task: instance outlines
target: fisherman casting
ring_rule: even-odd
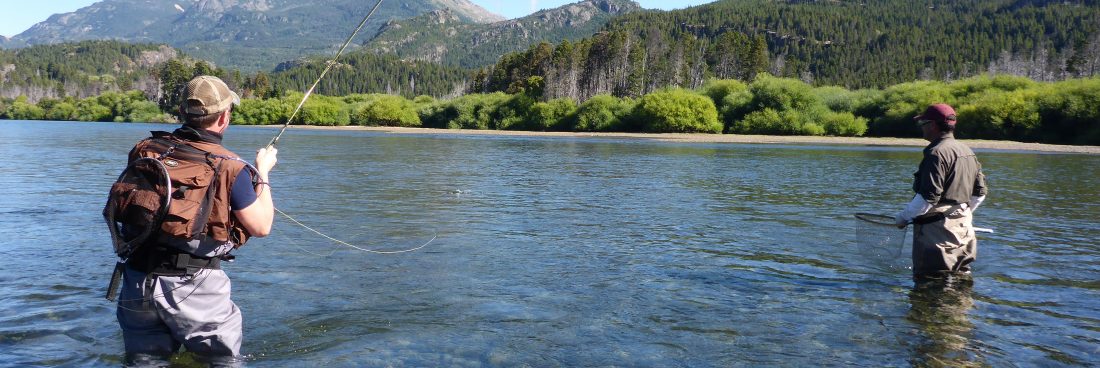
[[[985,199],[987,187],[980,163],[971,149],[954,138],[957,119],[954,109],[946,104],[933,104],[914,119],[922,131],[923,138],[931,142],[923,151],[923,158],[914,176],[913,189],[916,193],[912,200],[895,218],[896,225],[903,229],[910,223],[914,224],[912,256],[914,278],[939,277],[948,274],[970,274],[970,265],[977,257],[977,243],[972,215]]]
[[[240,104],[239,98],[219,77],[201,76],[190,81],[185,87],[180,112],[185,124],[173,132],[153,132],[151,137],[138,142],[129,153],[129,165],[112,188],[104,214],[108,221],[120,260],[108,294],[108,300],[120,288],[116,317],[122,329],[128,365],[167,364],[169,356],[183,347],[214,365],[236,365],[241,364],[242,314],[231,298],[231,281],[220,265],[233,259],[230,252],[244,245],[250,237],[265,237],[271,232],[274,210],[268,173],[277,163],[277,149],[271,146],[258,150],[253,166],[222,146],[221,141],[230,123],[233,107]]]
[[[240,105],[240,98],[219,78],[204,75],[191,80],[184,90],[180,112],[185,124],[173,133],[153,132],[153,136],[138,143],[129,154],[129,165],[112,188],[104,213],[120,260],[108,288],[107,297],[111,301],[121,287],[116,316],[123,331],[127,365],[167,365],[167,359],[182,346],[215,366],[236,366],[243,363],[240,352],[243,337],[241,312],[230,298],[230,280],[220,266],[222,261],[233,261],[231,251],[244,245],[250,236],[263,237],[270,233],[275,210],[267,176],[278,160],[275,145],[321,81],[383,2],[378,0],[341,47],[302,99],[280,131],[265,148],[258,150],[254,167],[220,145],[222,137],[229,125],[233,106]],[[375,252],[386,254],[412,251],[426,246],[430,241],[417,248],[396,252]]]

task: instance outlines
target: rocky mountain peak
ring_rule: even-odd
[[[642,9],[640,5],[637,2],[628,0],[594,0],[598,8],[608,13],[618,15]]]
[[[456,13],[461,14],[467,19],[476,23],[490,23],[505,20],[502,16],[489,12],[473,3],[467,0],[432,0],[437,6],[441,8],[454,10]]]
[[[220,65],[245,69],[269,69],[282,60],[291,60],[306,55],[331,52],[375,3],[369,0],[102,0],[74,12],[54,15],[11,39],[0,39],[0,48],[88,40],[107,39],[131,42],[165,43],[179,48],[190,55],[209,60]],[[377,13],[370,20],[368,29],[381,26],[392,20],[406,19],[432,13],[433,22],[450,24],[461,21],[486,23],[504,19],[466,0],[404,0],[383,2]]]
[[[436,10],[428,13],[424,17],[429,23],[442,25],[443,24],[459,22],[462,19],[449,8],[443,8],[445,9]]]
[[[447,10],[440,10],[415,18],[391,22],[380,28],[375,36],[363,46],[377,53],[394,53],[403,58],[444,63],[444,65],[471,68],[481,67],[495,62],[502,52],[517,51],[542,41],[557,43],[564,39],[574,40],[591,35],[613,17],[642,9],[636,2],[628,0],[583,0],[556,8],[543,10],[524,17],[487,24],[476,24],[461,16],[454,17]]]

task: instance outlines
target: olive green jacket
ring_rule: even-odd
[[[984,196],[988,194],[984,175],[981,169],[981,165],[973,151],[968,147],[955,139],[951,133],[947,133],[940,138],[930,143],[923,151],[924,156],[917,171],[914,175],[913,191],[921,195],[930,205],[955,204],[968,203],[972,196]]]

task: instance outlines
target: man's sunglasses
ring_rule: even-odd
[[[930,123],[934,123],[936,121],[934,120],[918,120],[917,122],[917,126],[920,127],[922,127]]]

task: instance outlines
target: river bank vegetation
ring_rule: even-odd
[[[831,2],[804,1],[724,0],[674,11],[629,11],[608,20],[600,30],[585,38],[569,38],[556,43],[530,41],[527,51],[489,51],[467,69],[431,62],[451,49],[492,45],[497,38],[454,39],[455,44],[421,50],[435,56],[420,58],[373,52],[367,46],[344,55],[323,78],[294,124],[379,126],[581,132],[651,132],[855,137],[915,137],[919,132],[910,119],[930,103],[945,102],[957,107],[961,138],[1100,146],[1100,6],[1088,1],[1026,2],[1007,0]],[[329,65],[328,56],[312,56],[284,62],[271,71],[243,72],[194,58],[171,46],[113,41],[86,41],[0,51],[0,119],[174,122],[182,85],[196,75],[218,75],[245,99],[234,115],[236,124],[283,124],[305,92]],[[401,35],[421,34],[426,28],[444,27],[436,14],[405,24]],[[619,0],[603,4],[633,5]]]
[[[597,132],[704,133],[835,136],[915,137],[918,132],[911,119],[930,103],[945,102],[955,106],[959,114],[959,136],[965,138],[1065,144],[1100,145],[1100,77],[1073,79],[1056,82],[1037,82],[1021,76],[981,76],[951,82],[923,81],[898,84],[887,88],[850,90],[834,86],[815,87],[798,79],[778,78],[762,72],[750,83],[733,80],[711,80],[698,89],[667,88],[636,98],[600,94],[579,103],[569,98],[544,99],[545,85],[540,77],[531,77],[509,93],[498,92],[469,94],[447,100],[424,96],[409,98],[385,94],[354,94],[340,97],[313,95],[293,123],[326,126],[356,125],[470,129]],[[137,90],[124,93],[108,92],[96,97],[43,99],[32,105],[26,98],[0,99],[0,119],[51,120],[169,122],[175,120]],[[284,124],[303,94],[289,90],[277,97],[245,99],[233,114],[235,124]]]

